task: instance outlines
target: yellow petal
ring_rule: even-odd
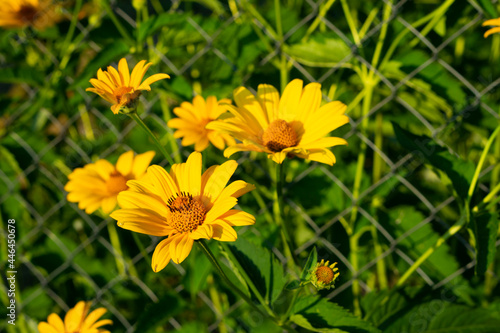
[[[109,197],[102,200],[101,207],[104,213],[104,214],[108,214],[113,211],[116,206],[117,202],[117,200],[116,196],[111,196],[113,197]]]
[[[104,315],[107,311],[106,309],[101,307],[91,312],[85,319],[81,328],[81,330],[88,329],[90,329],[97,320]]]
[[[279,100],[280,100],[279,96],[279,92],[273,86],[266,84],[260,84],[258,87],[257,98],[261,104],[267,115],[268,122],[270,123],[277,119],[278,114]]]
[[[187,160],[185,172],[187,177],[186,181],[188,182],[188,191],[194,196],[200,195],[201,187],[201,181],[202,161],[202,157],[201,153],[197,152],[192,152]]]
[[[128,176],[131,173],[133,164],[134,156],[134,152],[132,151],[128,151],[128,152],[121,154],[116,164],[116,168],[118,172],[124,176]]]
[[[165,203],[154,198],[153,196],[141,193],[129,191],[123,191],[118,194],[118,202],[121,208],[130,209],[138,208],[153,211],[163,216],[168,216],[170,213]]]
[[[494,27],[496,28],[489,29],[489,30],[485,32],[484,37],[485,38],[487,38],[489,35],[500,32],[500,27]]]
[[[202,238],[206,239],[210,239],[212,238],[213,230],[211,225],[207,224],[204,224],[200,226],[195,230],[188,235],[194,240],[197,240]]]
[[[322,99],[321,86],[319,83],[309,83],[304,89],[298,107],[298,111],[297,115],[296,120],[300,122],[305,123],[311,115],[315,113],[320,107]]]
[[[160,215],[154,211],[146,209],[119,209],[112,213],[110,216],[117,221],[118,226],[124,229],[144,234],[155,236],[168,236],[173,230],[168,224],[166,217]]]
[[[177,238],[172,241],[170,245],[170,252],[172,261],[178,264],[182,262],[189,254],[192,248],[194,240],[188,236],[190,234],[180,234]]]
[[[91,327],[90,326],[90,331],[97,329],[102,326],[106,325],[110,325],[113,324],[113,321],[109,319],[105,319],[98,321]],[[99,329],[97,333],[105,333],[110,331]]]
[[[228,158],[235,153],[242,151],[252,151],[261,152],[265,151],[263,146],[259,145],[251,144],[235,144],[225,149],[224,153],[224,157]]]
[[[53,313],[48,316],[48,323],[56,329],[56,331],[60,332],[64,332],[65,330],[64,323],[60,317],[57,314]]]
[[[163,79],[167,79],[171,77],[170,76],[166,74],[161,73],[159,74],[155,74],[149,77],[145,80],[141,84],[137,89],[138,90],[151,90],[150,85],[155,82]]]
[[[136,88],[140,85],[142,78],[143,77],[138,78],[143,71],[146,60],[141,60],[141,61],[137,63],[135,67],[133,68],[130,79],[130,87]],[[148,64],[148,66],[146,67],[148,67],[152,64]]]
[[[255,217],[252,215],[248,213],[239,210],[233,209],[234,210],[230,210],[222,215],[217,219],[222,220],[231,226],[240,226],[253,225],[255,222]]]
[[[203,193],[204,196],[211,199],[210,201],[212,202],[218,197],[235,171],[238,165],[236,161],[231,160],[224,163],[213,170],[213,173],[207,181],[206,185],[204,186]]]
[[[90,303],[88,303],[81,301],[76,304],[74,308],[71,309],[67,312],[64,320],[66,331],[71,332],[78,331],[90,307]]]
[[[298,148],[309,149],[318,149],[330,147],[340,145],[347,145],[347,141],[345,139],[336,137],[324,137],[314,141],[313,141],[307,144],[300,144],[296,147]]]
[[[500,25],[500,18],[495,18],[497,19],[491,19],[486,21],[482,23],[482,26],[496,26]]]
[[[169,173],[165,172],[167,171],[161,167],[156,165],[152,165],[147,169],[147,173],[150,180],[158,190],[158,193],[166,204],[170,198],[174,195],[180,192],[180,191],[176,183],[172,178]]]
[[[237,204],[237,199],[233,197],[226,197],[218,200],[214,203],[210,210],[206,213],[204,224],[210,224],[219,218],[220,216],[224,214],[231,209]]]
[[[153,254],[152,261],[152,268],[154,272],[158,272],[162,270],[171,260],[170,247],[170,243],[180,235],[175,235],[163,240],[157,245]]]
[[[246,193],[255,189],[255,185],[249,184],[241,180],[238,180],[233,182],[226,187],[224,189],[220,194],[218,198],[216,199],[221,199],[227,197],[232,197],[237,198],[241,196]]]
[[[279,105],[278,114],[278,118],[289,122],[293,120],[298,112],[298,107],[302,92],[303,83],[302,80],[294,79],[286,87],[281,98]]]
[[[132,173],[135,179],[138,179],[143,176],[152,160],[155,155],[155,151],[149,151],[144,153],[136,155],[134,159],[132,169]]]
[[[237,234],[235,230],[230,226],[224,222],[220,220],[218,220],[216,224],[213,224],[213,234],[212,238],[217,240],[220,241],[224,241],[229,242],[236,241],[237,237]]]
[[[267,128],[269,122],[265,113],[261,105],[253,94],[249,90],[244,87],[240,87],[235,89],[233,93],[234,100],[238,107],[226,106],[229,111],[239,118],[245,123],[256,133],[260,132],[263,129]]]
[[[46,322],[40,322],[38,325],[38,329],[39,333],[65,333],[65,332],[64,328],[62,331],[57,330]]]
[[[121,75],[122,81],[122,85],[125,87],[129,87],[130,81],[130,73],[126,58],[122,58],[119,62],[118,67],[119,74]]]

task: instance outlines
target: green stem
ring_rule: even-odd
[[[446,233],[437,240],[436,243],[420,256],[414,263],[403,275],[399,280],[395,286],[400,286],[404,284],[404,283],[419,266],[429,257],[433,254],[435,250],[439,248],[446,240],[458,232],[465,225],[466,219],[466,215],[462,213],[462,215],[457,223],[449,228]]]
[[[236,286],[232,283],[224,272],[222,268],[213,254],[203,239],[196,240],[196,242],[207,257],[216,270],[220,276],[229,287],[244,300],[255,310],[267,318],[267,316],[260,308],[256,306],[250,298],[245,294]]]
[[[482,153],[479,161],[469,188],[467,200],[470,205],[471,201],[471,200],[474,193],[479,176],[483,165],[490,148],[493,143],[493,142],[500,131],[500,126],[498,126],[492,134],[488,140]]]
[[[381,289],[387,289],[388,285],[386,273],[386,269],[385,260],[386,259],[382,258],[377,261],[376,266],[379,285],[380,290]],[[379,242],[378,239],[378,232],[376,226],[372,225],[370,228],[374,244],[374,249],[376,258],[381,256],[383,252],[382,247]]]
[[[109,235],[112,246],[116,253],[115,254],[115,259],[117,268],[120,275],[125,276],[125,267],[123,253],[121,249],[121,246],[119,238],[114,223],[108,221],[107,226]]]
[[[350,263],[355,274],[357,274],[359,270],[358,255],[358,237],[351,236],[349,239],[350,247]],[[361,316],[361,310],[359,297],[360,295],[360,289],[359,278],[354,278],[352,283],[353,301],[354,314],[357,316]]]
[[[167,160],[170,164],[171,165],[175,164],[171,157],[160,142],[158,140],[154,134],[143,121],[140,117],[136,112],[134,112],[129,114],[130,117],[143,128],[150,137]]]
[[[303,287],[294,290],[294,294],[292,299],[285,314],[284,318],[287,319],[288,319],[295,303],[298,297],[301,292]]]
[[[77,22],[78,22],[78,15],[81,9],[82,5],[82,0],[76,0],[76,2],[72,16],[71,22],[69,27],[68,32],[63,43],[63,48],[62,46],[60,57],[64,59],[64,55],[68,50],[68,46],[71,41],[73,37]]]
[[[280,63],[279,67],[280,73],[280,78],[281,92],[283,92],[288,82],[288,68],[285,54],[283,51],[284,42],[283,35],[282,23],[281,14],[281,7],[280,0],[274,0],[275,11],[276,21],[276,27],[278,40],[280,44]]]
[[[350,11],[348,4],[346,0],[341,0],[342,7],[344,12],[344,15],[346,19],[353,38],[356,45],[360,45],[360,38]]]
[[[337,0],[327,0],[327,2],[323,5],[321,7],[318,14],[314,20],[309,27],[301,41],[306,42],[310,36],[317,28],[319,24],[325,16],[328,11],[335,2]]]
[[[280,229],[280,232],[284,249],[284,253],[287,258],[287,265],[291,272],[297,273],[296,268],[295,261],[291,249],[292,247],[290,246],[291,240],[290,236],[288,232],[287,227],[283,220],[283,166],[284,162],[280,164],[276,163],[276,176],[275,183],[276,181],[275,192],[274,203],[275,203],[274,207],[275,217],[276,223]]]

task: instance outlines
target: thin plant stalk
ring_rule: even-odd
[[[292,247],[290,245],[291,239],[287,229],[286,224],[283,220],[283,163],[279,164],[275,162],[276,166],[275,188],[274,207],[275,217],[276,223],[280,229],[281,236],[284,250],[284,253],[287,258],[287,265],[291,272],[296,273],[296,269],[295,262],[291,249]]]
[[[140,125],[143,129],[150,137],[153,141],[157,147],[171,165],[175,164],[175,163],[170,155],[165,149],[164,147],[159,141],[154,134],[142,120],[139,115],[135,112],[132,113],[128,115]]]
[[[117,268],[120,275],[125,276],[125,264],[120,242],[114,223],[108,222],[107,227],[111,243],[112,246],[115,252],[115,259]]]

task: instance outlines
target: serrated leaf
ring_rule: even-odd
[[[103,48],[98,54],[87,66],[84,71],[74,82],[71,87],[73,88],[81,86],[90,85],[88,82],[92,77],[96,77],[98,69],[109,66],[112,62],[120,60],[119,58],[129,53],[129,46],[122,41],[117,41]]]
[[[496,251],[496,246],[495,246],[499,224],[498,213],[490,214],[492,213],[483,213],[473,218],[471,225],[475,238],[475,244],[477,264],[475,268],[476,274],[483,276],[491,262],[494,260]]]
[[[311,67],[331,67],[336,65],[351,53],[351,49],[347,46],[345,42],[336,36],[324,34],[318,34],[310,37],[310,39],[306,41],[284,47],[285,52],[298,62]]]
[[[473,162],[462,160],[452,154],[446,149],[434,143],[432,139],[426,136],[421,136],[415,135],[403,129],[394,122],[393,126],[396,137],[402,146],[413,153],[427,160],[430,164],[444,172],[450,179],[458,195],[463,199],[467,198],[467,194],[475,169]]]
[[[277,260],[272,252],[268,249],[252,243],[244,238],[240,237],[237,241],[227,245],[260,293],[270,305],[279,296],[282,291],[287,280],[281,263]]]
[[[140,329],[141,332],[156,332],[158,327],[159,327],[168,321],[168,319],[180,311],[182,308],[181,300],[175,295],[167,295],[162,298],[156,303],[151,303],[146,306],[144,310],[141,314],[137,321],[136,327]]]
[[[373,327],[370,323],[359,318],[340,306],[316,295],[307,295],[299,298],[294,305],[292,315],[289,319],[298,325],[310,330],[318,332],[337,332],[344,331],[352,333],[381,332],[377,328]]]
[[[301,274],[300,279],[302,281],[306,281],[310,275],[310,271],[316,264],[318,260],[317,257],[317,251],[315,246],[311,251],[309,255],[306,263]]]

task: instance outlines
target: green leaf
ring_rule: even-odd
[[[156,31],[165,26],[170,26],[185,22],[187,15],[178,13],[163,13],[157,16],[154,16],[143,22],[141,24],[139,28],[136,33],[138,37],[139,41],[143,41],[147,37],[155,33]]]
[[[25,83],[36,86],[41,86],[44,81],[44,73],[36,70],[33,68],[25,66],[21,66],[14,68],[0,68],[0,83]]]
[[[294,280],[292,281],[286,285],[285,289],[290,291],[292,290],[299,289],[297,288],[301,287],[301,282],[298,280]]]
[[[482,8],[489,14],[491,18],[497,18],[498,16],[498,12],[493,4],[491,0],[479,0],[479,3]]]
[[[143,311],[138,319],[136,326],[142,332],[156,332],[158,327],[160,327],[167,322],[169,318],[178,313],[179,313],[183,306],[180,299],[175,295],[167,295],[155,303],[151,303],[145,307],[144,311]]]
[[[422,304],[410,310],[403,316],[394,318],[388,327],[384,329],[385,333],[470,333],[491,333],[500,332],[500,320],[494,317],[493,312],[486,309],[475,309],[465,306],[452,304],[440,299],[437,299],[430,302]]]
[[[403,147],[412,152],[415,156],[427,160],[430,164],[444,172],[450,179],[459,197],[466,198],[475,169],[474,163],[468,161],[464,161],[453,155],[446,149],[434,143],[432,139],[426,136],[417,136],[403,129],[395,123],[393,123],[394,131],[399,142]]]
[[[315,246],[311,251],[309,255],[306,263],[301,274],[300,279],[303,282],[308,280],[310,276],[310,272],[309,272],[316,264],[318,260],[317,257],[317,251]]]
[[[311,36],[309,40],[288,46],[286,44],[283,50],[298,62],[311,67],[331,67],[336,65],[352,52],[351,50],[345,42],[333,34],[326,34],[322,33]]]
[[[270,250],[253,243],[239,236],[237,241],[227,245],[234,255],[245,272],[252,281],[259,292],[270,305],[279,296],[283,289],[287,280],[281,263]]]
[[[496,242],[499,225],[498,213],[484,213],[473,217],[471,227],[475,237],[475,246],[477,263],[475,269],[477,275],[484,275],[488,267],[495,257],[496,248],[495,243]]]
[[[290,318],[294,323],[311,331],[320,332],[342,332],[344,331],[352,333],[381,332],[368,322],[356,317],[347,310],[336,304],[330,302],[324,298],[316,295],[308,295],[298,299],[294,305],[293,310],[293,314]]]
[[[87,66],[85,70],[74,82],[71,87],[73,88],[87,85],[91,86],[88,82],[91,78],[96,76],[98,69],[109,66],[112,62],[117,61],[119,57],[123,56],[129,53],[129,46],[122,41],[117,41],[103,48],[98,54]]]

